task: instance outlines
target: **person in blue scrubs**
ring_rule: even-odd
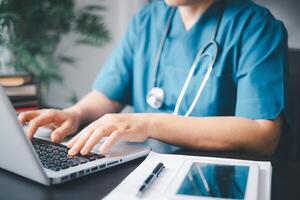
[[[287,43],[287,33],[282,23],[274,18],[268,10],[248,0],[165,0],[152,3],[146,6],[133,17],[121,42],[103,67],[94,81],[93,90],[75,105],[64,110],[49,109],[23,113],[18,117],[21,123],[29,122],[28,137],[32,137],[39,126],[54,125],[54,131],[51,137],[54,142],[59,142],[67,135],[76,131],[81,123],[91,123],[68,143],[70,155],[85,154],[89,153],[96,143],[104,137],[108,137],[104,144],[98,149],[104,154],[119,140],[141,142],[151,138],[172,144],[196,149],[215,150],[240,150],[264,154],[273,154],[280,137],[285,107],[285,100],[284,96]],[[193,102],[201,84],[207,75],[211,61],[205,57],[197,63],[181,102],[176,111],[176,104],[197,55],[211,40],[215,40],[217,47],[210,45],[206,51],[211,52],[218,50],[215,57],[214,64],[204,87],[191,112],[187,113]],[[164,91],[163,102],[157,107],[150,105],[147,99],[150,90],[155,87]],[[132,105],[135,113],[119,113],[125,105]],[[160,45],[165,33],[162,49]],[[161,51],[157,60],[158,51]]]

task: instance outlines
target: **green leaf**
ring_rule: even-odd
[[[88,12],[91,11],[103,11],[107,9],[103,6],[97,5],[89,5],[84,7],[81,9]]]
[[[76,93],[73,91],[73,92],[69,98],[69,102],[72,104],[76,104],[77,103],[79,99]]]
[[[70,64],[74,64],[75,60],[73,57],[63,55],[59,55],[58,58],[59,61],[65,63]]]

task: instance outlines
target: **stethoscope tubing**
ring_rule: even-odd
[[[216,61],[219,49],[219,46],[216,40],[216,38],[222,17],[224,10],[225,0],[222,3],[221,8],[222,12],[219,17],[214,31],[211,39],[209,43],[205,45],[202,49],[199,50],[194,60],[190,70],[176,102],[173,114],[175,115],[179,115],[179,110],[184,97],[187,91],[189,85],[197,67],[201,59],[207,56],[211,56],[211,61],[208,66],[207,70],[201,83],[191,105],[188,110],[183,116],[189,116],[193,111],[201,95],[210,76]],[[159,44],[158,51],[155,58],[154,65],[155,68],[154,73],[153,84],[153,88],[160,88],[163,93],[163,89],[156,86],[157,84],[157,76],[159,65],[159,63],[164,46],[166,40],[170,29],[172,20],[176,10],[175,8],[172,8],[170,15],[167,22],[167,27],[164,32],[161,40]],[[212,55],[205,51],[211,46],[215,46],[216,50],[215,55]],[[164,98],[164,94],[160,100],[158,96],[157,99],[163,102]],[[148,104],[152,107],[157,109],[159,107]]]
[[[212,61],[210,63],[203,79],[199,87],[195,97],[191,105],[188,110],[184,115],[184,116],[188,116],[191,114],[195,107],[200,97],[207,82],[209,78],[216,60],[218,52],[218,44],[214,40],[210,42],[197,54],[197,55],[195,60],[192,65],[192,66],[188,74],[188,76],[185,82],[175,105],[175,108],[173,113],[174,115],[178,115],[180,106],[191,80],[193,75],[194,75],[196,68],[201,59],[205,57],[205,56],[209,56],[212,57]],[[207,53],[205,53],[205,50],[211,45],[215,45],[216,47],[216,52],[215,56],[213,56]]]

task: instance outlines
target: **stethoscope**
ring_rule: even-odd
[[[215,64],[219,49],[218,43],[216,42],[216,38],[218,31],[219,26],[222,18],[224,7],[222,4],[222,8],[219,16],[218,17],[217,24],[212,35],[212,37],[208,43],[202,48],[198,52],[193,62],[187,77],[178,97],[173,114],[178,115],[181,104],[188,87],[198,65],[201,60],[205,57],[209,57],[210,59],[207,70],[195,96],[188,110],[183,116],[189,116],[194,109],[198,101],[209,78],[213,68]],[[155,109],[158,109],[162,107],[164,102],[165,94],[164,90],[160,87],[157,86],[157,76],[159,64],[161,56],[168,34],[170,30],[172,20],[174,16],[176,9],[173,7],[167,21],[167,25],[162,38],[159,44],[158,50],[155,58],[154,67],[155,71],[154,76],[153,86],[147,94],[146,100],[149,106]],[[213,53],[209,52],[208,49],[212,49]]]

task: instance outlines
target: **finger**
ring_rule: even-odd
[[[80,137],[82,133],[83,135],[82,131],[81,133],[79,133],[75,136],[66,144],[68,148],[72,148],[73,146]]]
[[[64,122],[61,126],[56,129],[55,129],[51,135],[51,139],[52,141],[57,143],[61,141],[63,139],[69,134],[71,133],[73,129],[72,125],[69,121],[65,121],[67,122]]]
[[[90,130],[91,131],[94,129],[90,126],[92,125],[89,125],[83,129],[75,136],[67,143],[67,147],[72,148],[73,146],[81,136]]]
[[[39,127],[46,125],[52,122],[53,122],[53,120],[54,116],[52,115],[48,115],[44,114],[30,121],[27,133],[27,135],[31,140],[33,136]]]
[[[113,132],[106,140],[101,146],[99,150],[102,154],[103,154],[107,153],[112,146],[124,136],[125,132],[124,130],[117,130]]]
[[[69,155],[72,156],[73,156],[79,153],[82,148],[86,142],[93,132],[94,131],[85,131],[87,132],[83,132],[79,138],[74,144],[70,150],[68,152]]]
[[[59,127],[54,124],[55,123],[51,123],[44,126],[44,127],[48,129],[51,129],[53,131]]]
[[[67,143],[67,147],[72,148],[72,147],[81,136],[83,134],[89,130],[94,130],[96,126],[95,123],[97,121],[95,121],[83,129],[75,136]]]
[[[89,153],[98,142],[100,140],[109,133],[108,129],[102,128],[104,127],[99,127],[99,129],[98,127],[86,142],[83,147],[80,153],[83,155],[85,155]]]
[[[39,115],[40,115],[40,112],[38,111],[26,111],[28,112],[23,112],[18,115],[18,119],[21,124],[24,125],[26,125],[24,124],[35,118]]]

